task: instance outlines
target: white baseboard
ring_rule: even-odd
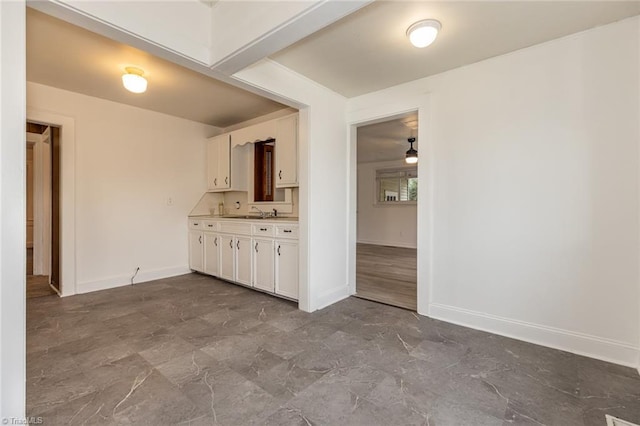
[[[350,296],[349,288],[348,284],[344,286],[324,293],[317,298],[317,302],[312,310],[317,310],[322,309],[326,307],[342,300]]]
[[[415,249],[418,247],[414,244],[409,244],[405,242],[384,241],[380,240],[376,240],[358,239],[356,243],[366,244],[379,245],[384,246],[397,247]]]
[[[637,369],[640,352],[640,348],[626,343],[581,333],[506,318],[446,305],[431,303],[429,307],[429,316],[436,319],[504,336],[573,353]]]
[[[76,290],[76,294],[80,294],[124,286],[130,285],[133,272],[129,275],[123,275],[105,278],[93,281],[89,281],[81,283],[77,283]],[[176,267],[165,268],[146,271],[141,270],[135,278],[134,284],[138,284],[144,282],[186,274],[191,272],[188,266],[178,266]]]

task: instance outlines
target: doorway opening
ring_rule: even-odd
[[[417,164],[406,157],[414,157],[411,149],[418,150],[418,112],[412,112],[390,120],[357,127],[357,200],[356,221],[357,225],[356,246],[356,292],[354,296],[416,311],[417,307],[417,223],[418,171]]]
[[[60,174],[60,128],[27,121],[26,128],[26,252],[27,264],[26,268],[27,298],[47,296],[60,293]]]

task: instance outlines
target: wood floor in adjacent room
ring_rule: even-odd
[[[356,296],[375,301],[412,310],[417,310],[417,250],[413,249],[367,244],[357,244],[356,265]]]
[[[49,277],[45,275],[33,275],[33,249],[29,248],[26,255],[26,274],[27,272],[26,281],[26,298],[30,298],[48,296],[56,294],[49,284]]]

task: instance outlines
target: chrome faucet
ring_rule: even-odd
[[[266,213],[257,207],[256,206],[252,206],[252,210],[256,210],[260,213],[260,217],[263,218],[267,217],[266,216]]]

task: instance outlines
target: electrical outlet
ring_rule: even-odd
[[[173,201],[172,197],[168,197],[170,198],[167,198],[167,206],[171,206],[173,205]]]

